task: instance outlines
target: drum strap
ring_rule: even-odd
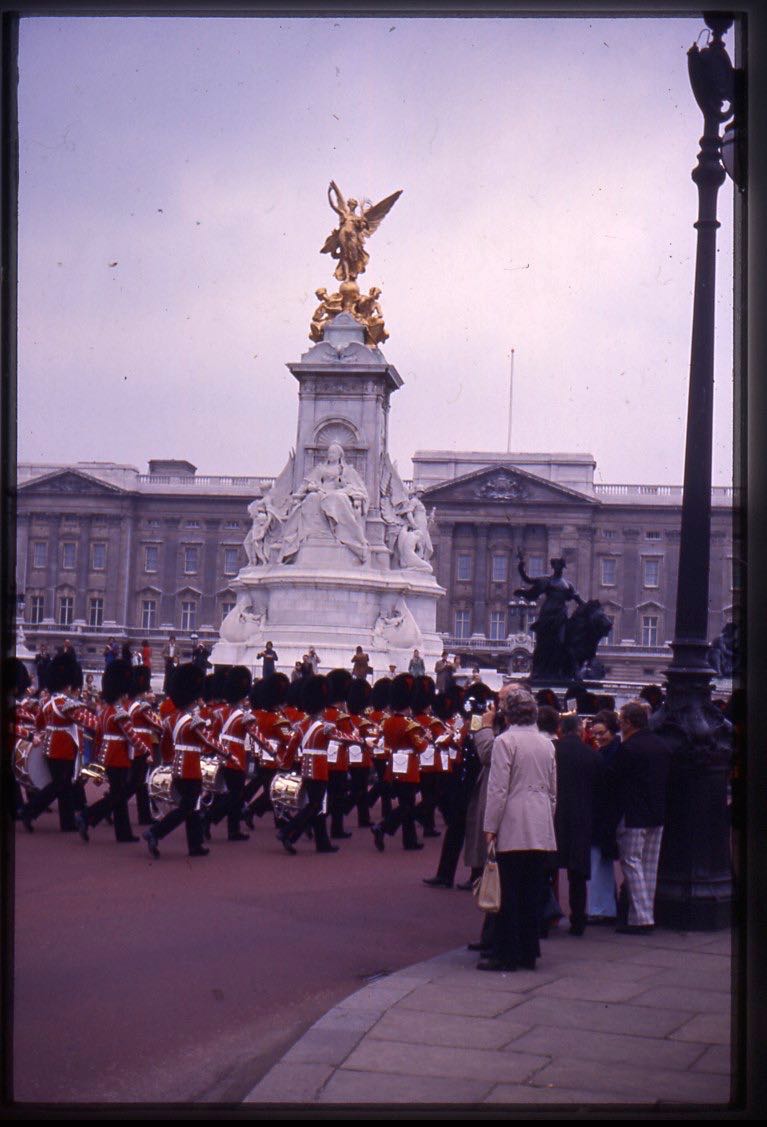
[[[307,753],[312,753],[316,750],[319,750],[321,754],[325,753],[323,749],[315,749],[307,747],[306,745],[308,741],[316,731],[324,726],[324,721],[316,720],[310,726],[304,735],[302,742],[302,752]]]

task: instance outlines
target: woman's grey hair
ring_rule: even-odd
[[[508,724],[519,726],[530,726],[536,723],[538,708],[534,698],[527,690],[514,686],[508,686],[501,690],[499,698],[504,716]]]

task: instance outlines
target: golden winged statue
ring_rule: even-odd
[[[339,217],[339,224],[328,237],[321,249],[321,253],[329,253],[338,263],[333,275],[341,282],[355,281],[359,274],[363,273],[370,258],[364,248],[365,240],[375,232],[401,194],[401,189],[366,209],[355,198],[345,200],[335,181],[331,181],[328,190],[328,199],[331,207]]]

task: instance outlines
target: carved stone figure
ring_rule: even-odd
[[[396,601],[388,614],[383,611],[379,614],[374,627],[372,644],[374,649],[379,650],[419,648],[423,643],[423,637],[416,621],[407,605],[404,597],[400,596]]]
[[[401,194],[401,189],[378,203],[367,208],[361,207],[356,199],[345,200],[335,181],[331,181],[328,190],[328,202],[339,218],[339,224],[329,235],[321,249],[321,253],[329,253],[338,263],[333,275],[341,282],[354,281],[359,274],[363,273],[370,258],[364,248],[365,240],[376,231],[382,221]]]
[[[530,578],[525,571],[523,554],[520,549],[518,553],[518,570],[521,578],[529,587],[516,589],[513,594],[532,600],[545,596],[536,621],[530,627],[536,638],[532,667],[532,680],[570,679],[576,672],[573,658],[565,643],[565,630],[568,622],[567,605],[572,600],[582,607],[583,601],[574,588],[562,575],[566,565],[563,558],[551,558],[552,572],[550,576]]]
[[[406,525],[402,525],[397,537],[396,545],[399,567],[405,569],[414,569],[431,572],[431,565],[423,556],[424,547],[420,531]]]
[[[265,546],[265,540],[272,523],[272,517],[268,511],[264,499],[252,501],[248,508],[248,513],[252,520],[252,525],[243,543],[250,566],[268,564],[268,556]]]
[[[368,562],[370,551],[365,535],[364,522],[368,506],[368,494],[363,481],[355,469],[345,461],[343,448],[337,443],[332,443],[327,450],[326,460],[313,468],[305,478],[298,490],[291,495],[292,507],[283,525],[279,549],[280,562],[287,563],[294,559],[301,545],[312,532],[324,533],[329,529],[337,540],[351,550],[363,564]]]
[[[227,615],[224,619],[221,626],[221,636],[225,641],[237,643],[246,642],[253,645],[258,645],[264,638],[267,614],[265,609],[258,610],[253,607],[250,595],[244,593],[239,596],[234,608]]]

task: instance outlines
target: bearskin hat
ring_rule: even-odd
[[[224,668],[217,668],[205,676],[203,669],[204,678],[204,682],[202,694],[204,701],[208,702],[224,700],[224,689],[228,670]]]
[[[294,708],[302,710],[302,680],[298,679],[289,683],[285,703]]]
[[[199,666],[189,662],[177,666],[171,675],[168,687],[168,694],[178,709],[185,709],[202,695],[206,678],[204,672]]]
[[[232,705],[236,704],[249,694],[252,684],[252,674],[245,666],[233,666],[227,673],[223,683],[223,698],[227,703]]]
[[[121,659],[117,659],[109,664],[104,671],[102,677],[101,697],[109,704],[114,704],[123,696],[129,694],[132,682],[133,668],[130,663]]]
[[[258,710],[264,709],[264,679],[257,678],[253,680],[249,695],[249,701],[251,709]]]
[[[391,694],[390,703],[393,711],[401,711],[410,707],[411,697],[415,680],[413,676],[407,673],[402,673],[394,677],[391,684]]]
[[[559,701],[555,692],[549,688],[545,688],[538,691],[535,695],[535,699],[537,704],[559,709]]]
[[[381,677],[372,685],[371,700],[371,707],[378,711],[388,708],[390,703],[391,689],[392,680],[388,677]]]
[[[433,679],[429,676],[420,676],[415,679],[411,696],[411,707],[414,714],[421,713],[425,708],[433,706],[435,695],[435,684]]]
[[[277,709],[286,703],[290,686],[290,681],[284,673],[275,672],[263,680],[262,699],[262,708],[271,711]]]
[[[16,698],[22,698],[29,687],[31,683],[31,678],[27,669],[21,660],[17,658],[13,658],[8,661],[6,668],[6,674],[8,683],[14,685],[14,694]]]
[[[315,715],[329,705],[330,699],[326,677],[322,675],[314,675],[309,677],[304,681],[302,689],[302,709],[309,715]]]
[[[372,695],[372,688],[367,680],[360,678],[352,678],[346,697],[346,702],[350,713],[356,716],[361,715],[369,703]]]
[[[484,705],[495,698],[496,694],[486,685],[482,682],[473,682],[464,687],[463,711],[467,712],[472,710],[471,702]]]
[[[348,670],[341,668],[331,669],[326,675],[329,699],[333,703],[345,701],[352,678],[351,674]]]
[[[455,686],[450,691],[441,693],[436,695],[433,704],[433,712],[436,717],[444,721],[450,720],[457,712],[461,711],[463,701],[463,697],[459,688]]]
[[[55,655],[52,659],[46,675],[48,688],[53,692],[57,692],[67,687],[78,688],[82,685],[82,670],[76,658],[67,653],[61,653]]]
[[[149,667],[144,665],[132,667],[132,672],[131,683],[128,695],[133,700],[141,694],[149,691],[151,687],[151,671]]]

